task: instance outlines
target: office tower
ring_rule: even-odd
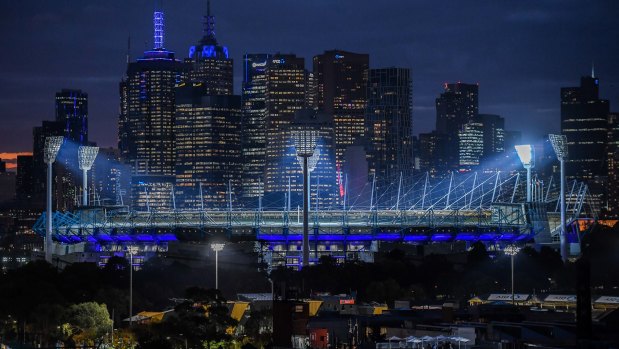
[[[267,90],[267,68],[271,63],[271,54],[245,54],[244,61],[242,96],[242,156],[243,160],[242,189],[243,198],[254,198],[263,195],[264,189],[264,172],[266,160],[267,122],[266,96]]]
[[[478,117],[483,126],[483,147],[482,162],[489,162],[494,160],[505,152],[505,126],[504,128],[505,120],[501,116],[492,114],[479,114]]]
[[[446,143],[447,141],[447,164],[449,169],[456,169],[459,164],[459,142],[458,133],[465,124],[477,117],[478,113],[478,85],[474,84],[466,84],[458,82],[444,85],[444,91],[436,100],[436,131],[447,136]]]
[[[323,52],[325,53],[313,57],[313,78],[315,82],[315,107],[333,116],[335,125],[337,166],[341,167],[344,152],[348,146],[361,144],[365,129],[365,115],[367,99],[367,89],[369,62],[369,55],[336,50]]]
[[[176,117],[174,130],[176,137],[176,201],[182,208],[198,209],[203,208],[226,209],[230,196],[236,201],[240,192],[242,164],[241,151],[241,96],[225,95],[208,95],[210,90],[202,84],[197,83],[178,87],[176,94]]]
[[[607,155],[608,177],[608,183],[606,197],[606,201],[607,215],[613,218],[619,218],[619,113],[609,113],[608,122],[608,136]]]
[[[17,165],[16,180],[16,197],[18,201],[22,202],[31,201],[34,197],[34,178],[33,155],[18,155],[16,161]]]
[[[317,134],[317,144],[315,153],[318,157],[315,168],[310,172],[310,206],[312,210],[333,208],[339,201],[338,190],[336,179],[335,156],[335,140],[333,119],[330,115],[313,109],[302,109],[295,113],[294,118],[287,123],[280,124],[278,128],[279,132],[273,134],[273,139],[268,142],[274,145],[269,148],[265,188],[265,202],[276,203],[278,209],[287,206],[287,193],[290,192],[290,208],[303,207],[303,182],[302,159],[297,156],[294,139],[294,132],[304,127],[311,127]]]
[[[296,112],[304,108],[306,103],[306,72],[304,59],[291,54],[277,54],[272,56],[266,71],[266,93],[265,97],[266,117],[266,130],[267,134],[266,145],[266,157],[264,173],[264,187],[265,195],[272,193],[280,193],[286,191],[288,186],[288,179],[281,176],[280,169],[284,157],[291,154],[288,141],[291,137],[288,126],[293,121]]]
[[[163,12],[155,12],[155,44],[153,50],[145,51],[143,57],[128,64],[126,76],[120,85],[121,104],[119,122],[119,148],[122,160],[132,166],[131,197],[133,208],[138,210],[153,209],[168,209],[172,207],[171,197],[175,171],[174,167],[175,163],[174,132],[175,100],[174,91],[176,84],[186,76],[187,66],[174,57],[174,53],[165,49],[163,45]]]
[[[448,136],[439,133],[435,131],[428,133],[423,133],[419,135],[419,169],[424,172],[428,172],[432,176],[440,175],[447,171],[448,171],[448,161],[449,157]]]
[[[1,159],[0,160],[0,173],[6,173],[6,162]]]
[[[229,52],[227,47],[219,45],[215,35],[215,17],[211,15],[210,6],[210,1],[207,1],[207,13],[204,17],[203,28],[203,36],[200,41],[189,49],[189,57],[184,61],[192,66],[188,76],[188,83],[203,83],[206,87],[206,95],[233,95],[233,61],[229,56]]]
[[[79,90],[64,89],[56,93],[55,104],[55,120],[63,125],[64,134],[65,138],[81,145],[86,145],[88,142],[88,94]]]
[[[366,134],[369,151],[370,173],[375,174],[379,184],[383,182],[390,183],[397,180],[401,173],[407,177],[411,175],[414,166],[412,146],[412,115],[411,111],[412,85],[410,69],[402,68],[369,69],[368,98],[368,104],[366,116]]]
[[[561,89],[561,131],[567,138],[569,155],[565,165],[568,179],[591,180],[598,176],[607,176],[606,155],[607,133],[609,109],[609,101],[599,99],[599,81],[592,72],[591,76],[581,77],[580,87],[566,87]]]
[[[481,120],[477,117],[470,120],[462,126],[458,132],[458,159],[459,171],[468,171],[475,170],[480,164],[484,149],[484,126]]]

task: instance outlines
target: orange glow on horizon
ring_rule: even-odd
[[[26,155],[32,155],[32,152],[3,152],[1,153],[0,154],[0,159],[5,162],[6,162],[6,169],[14,171],[15,170],[17,166],[16,162],[17,158],[17,156]]]

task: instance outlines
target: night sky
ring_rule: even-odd
[[[413,69],[414,133],[427,132],[434,128],[435,112],[434,100],[442,90],[443,83],[460,81],[480,84],[480,112],[500,114],[506,118],[506,128],[522,131],[524,140],[538,140],[543,134],[559,130],[560,87],[576,85],[581,75],[589,75],[594,61],[596,74],[601,80],[602,96],[611,100],[611,110],[619,111],[619,27],[617,20],[619,1],[519,0],[460,1],[290,0],[212,0],[212,9],[216,19],[216,32],[219,43],[228,46],[235,61],[235,91],[240,92],[243,53],[294,53],[305,58],[307,67],[311,69],[311,58],[325,50],[334,48],[370,54],[370,67],[405,66]],[[4,1],[0,3],[0,39],[3,49],[0,59],[0,115],[2,119],[0,135],[0,152],[32,151],[32,127],[54,118],[54,93],[62,88],[82,89],[89,94],[90,124],[91,139],[101,146],[116,146],[117,118],[119,105],[118,86],[126,67],[127,37],[131,36],[133,59],[152,46],[152,15],[154,1],[109,0],[105,1]],[[205,1],[184,1],[159,0],[165,14],[165,47],[177,52],[177,58],[185,58],[190,47],[202,36],[202,15],[205,11]]]

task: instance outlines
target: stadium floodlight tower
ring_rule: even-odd
[[[210,245],[211,249],[215,252],[215,289],[219,290],[218,283],[218,253],[224,249],[225,245],[224,243],[211,243]]]
[[[511,284],[512,304],[516,303],[515,302],[514,281],[514,257],[520,252],[520,248],[514,245],[510,245],[506,247],[505,247],[504,251],[507,256],[508,254],[511,258]]]
[[[303,158],[303,231],[303,249],[302,266],[304,267],[309,265],[309,225],[308,221],[309,201],[309,185],[308,181],[309,165],[309,160],[313,155],[317,144],[318,132],[309,125],[300,125],[293,133],[294,140],[297,156]]]
[[[80,146],[78,150],[79,169],[82,170],[83,176],[83,195],[82,206],[88,206],[88,191],[87,172],[91,169],[93,165],[99,150],[99,147],[89,146]]]
[[[515,148],[517,152],[519,158],[523,166],[527,171],[527,202],[532,202],[532,192],[531,173],[531,169],[535,166],[534,149],[532,145],[516,145]]]
[[[567,137],[564,135],[549,134],[549,139],[556,155],[560,163],[560,217],[561,221],[560,242],[561,256],[564,262],[567,261],[568,253],[567,248],[566,229],[565,224],[566,220],[565,191],[565,161],[568,157]]]
[[[64,136],[51,136],[45,138],[44,153],[44,161],[47,165],[47,183],[46,187],[47,191],[46,196],[46,231],[44,251],[45,251],[45,258],[47,262],[52,263],[52,214],[52,173],[53,163],[55,162],[57,155],[64,140]]]

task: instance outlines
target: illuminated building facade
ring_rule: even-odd
[[[369,158],[370,172],[376,175],[379,184],[383,181],[396,181],[401,172],[404,176],[411,176],[414,167],[413,158],[412,115],[411,111],[412,85],[410,69],[404,68],[387,68],[383,69],[369,69],[368,104],[366,118],[366,135],[369,145]]]
[[[175,108],[175,86],[187,75],[188,67],[174,57],[174,53],[163,48],[163,33],[157,38],[157,11],[155,17],[155,48],[145,52],[143,57],[128,64],[126,76],[120,85],[121,104],[119,122],[119,149],[122,160],[132,166],[131,195],[131,205],[135,210],[158,209],[168,209],[172,207],[170,198],[175,174],[174,122]]]
[[[304,59],[293,55],[283,55],[277,54],[272,56],[267,68],[266,77],[266,93],[265,97],[266,117],[266,131],[268,136],[266,140],[266,152],[264,188],[265,195],[286,192],[288,185],[288,174],[280,174],[282,161],[292,156],[290,145],[291,136],[288,125],[293,121],[296,112],[304,108],[306,104],[306,73]]]
[[[608,135],[607,158],[608,173],[607,204],[608,214],[613,218],[619,218],[619,113],[610,113],[608,120]]]
[[[592,76],[581,77],[580,87],[567,87],[561,89],[561,131],[567,138],[569,155],[566,161],[566,174],[568,179],[593,180],[596,176],[607,176],[606,153],[608,118],[610,110],[609,101],[599,98],[599,79]]]
[[[209,89],[202,84],[179,86],[176,93],[176,115],[174,132],[176,136],[176,183],[175,198],[179,208],[198,209],[203,208],[226,209],[229,198],[229,189],[233,190],[230,197],[236,202],[240,193],[242,165],[241,148],[241,96],[225,95],[208,95]]]
[[[267,85],[267,69],[271,62],[272,54],[245,54],[244,59],[244,77],[242,91],[242,155],[243,159],[242,190],[243,197],[247,199],[259,197],[264,194],[264,178],[266,158],[267,126],[267,109],[266,105]]]
[[[191,65],[191,70],[189,74],[189,83],[203,83],[206,89],[207,95],[233,95],[233,61],[229,56],[228,48],[218,44],[215,34],[215,17],[211,15],[210,6],[210,1],[207,1],[207,13],[204,19],[203,27],[204,35],[197,45],[191,46],[189,50],[189,57],[185,62]]]
[[[280,209],[287,206],[288,202],[287,192],[290,192],[290,209],[294,211],[299,207],[303,207],[303,175],[301,159],[297,155],[294,139],[294,131],[304,126],[309,126],[317,132],[317,144],[314,154],[319,154],[315,167],[310,173],[310,210],[332,209],[339,202],[338,189],[336,181],[335,156],[335,140],[333,119],[330,115],[313,109],[303,109],[296,112],[292,120],[285,124],[280,124],[278,132],[273,134],[273,140],[269,139],[269,144],[274,144],[268,157],[265,193],[265,202],[273,208]]]
[[[478,85],[472,84],[458,83],[444,84],[444,91],[436,100],[436,131],[447,136],[447,163],[449,168],[454,169],[458,168],[460,161],[460,153],[458,149],[459,143],[459,138],[458,134],[464,125],[477,117],[479,112],[478,99]]]
[[[348,146],[361,144],[365,131],[365,116],[367,104],[367,90],[369,63],[369,55],[336,50],[325,52],[313,58],[313,79],[315,83],[315,107],[334,117],[336,144],[336,156],[338,167],[342,164],[344,152]]]
[[[458,133],[458,162],[460,171],[468,171],[476,169],[480,164],[484,149],[484,123],[478,118],[474,118],[462,126]]]

